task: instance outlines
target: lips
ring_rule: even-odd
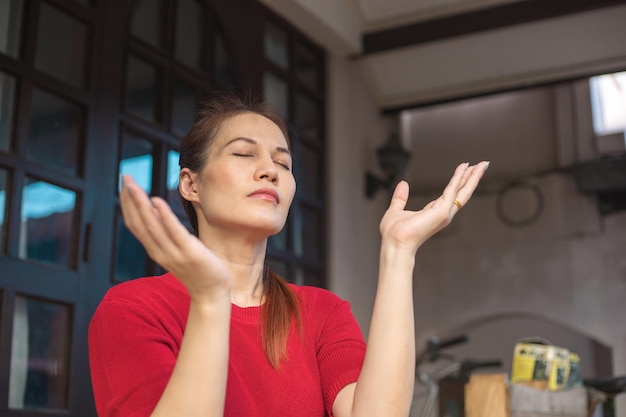
[[[263,188],[253,192],[248,195],[248,197],[259,199],[262,199],[273,202],[277,204],[281,201],[278,194],[275,190],[268,188]]]

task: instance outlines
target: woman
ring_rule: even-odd
[[[400,181],[380,224],[381,240],[379,280],[367,348],[347,303],[323,289],[290,285],[265,268],[266,239],[282,230],[296,189],[287,133],[283,120],[261,103],[245,103],[233,96],[218,96],[206,104],[188,135],[181,142],[179,190],[196,236],[190,234],[160,197],[149,198],[130,178],[124,177],[120,198],[126,225],[141,242],[149,255],[169,272],[163,276],[137,279],[110,289],[92,319],[89,336],[90,361],[96,406],[101,417],[124,416],[248,416],[408,416],[413,393],[415,352],[412,295],[412,276],[416,251],[429,237],[448,224],[473,192],[489,163],[459,165],[442,195],[417,213],[404,210],[408,196],[408,184]]]

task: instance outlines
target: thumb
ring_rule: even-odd
[[[399,210],[403,210],[406,206],[409,194],[409,184],[405,181],[400,181],[396,186],[394,191],[390,202],[389,209]]]

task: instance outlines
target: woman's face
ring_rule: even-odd
[[[225,120],[210,146],[205,167],[198,173],[194,174],[195,193],[190,200],[196,208],[200,235],[203,236],[203,228],[218,228],[239,229],[246,232],[257,231],[260,237],[265,237],[278,233],[284,225],[296,188],[295,181],[292,171],[292,160],[286,139],[278,126],[268,119],[255,113],[243,113]]]

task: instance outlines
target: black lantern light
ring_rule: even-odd
[[[402,174],[410,158],[410,153],[403,148],[398,135],[394,132],[383,146],[377,149],[377,155],[379,166],[388,177],[382,180],[367,170],[366,174],[366,196],[371,199],[379,188],[389,189]]]

